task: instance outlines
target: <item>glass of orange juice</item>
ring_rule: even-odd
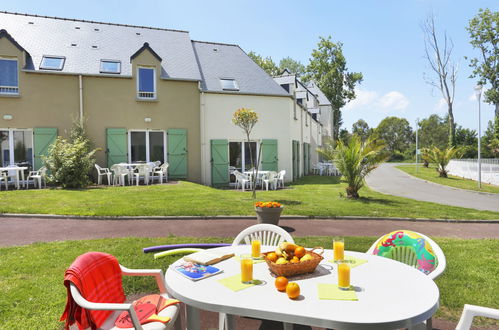
[[[240,257],[241,269],[241,282],[247,284],[248,284],[252,283],[253,279],[253,260],[251,256],[247,255],[241,255]]]
[[[253,259],[259,259],[261,256],[261,241],[259,240],[253,240],[251,241],[252,249],[252,253],[251,255]]]
[[[344,260],[344,239],[341,237],[335,237],[333,241],[333,245],[334,259],[335,262]]]
[[[350,289],[350,264],[347,262],[343,261],[339,261],[338,264],[338,285],[339,289],[343,290],[347,290]]]

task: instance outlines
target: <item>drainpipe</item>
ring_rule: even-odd
[[[80,125],[84,126],[83,125],[83,92],[82,79],[82,75],[80,75],[78,76],[79,86],[79,115]]]
[[[205,185],[207,185],[207,167],[208,165],[206,157],[206,143],[205,139],[206,131],[205,124],[206,126],[205,103],[205,97],[204,93],[201,89],[200,82],[199,84],[199,90],[201,91],[200,96],[200,133],[201,155],[201,182]]]

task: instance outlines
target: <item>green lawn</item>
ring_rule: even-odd
[[[453,187],[458,188],[477,191],[492,193],[499,193],[499,186],[492,185],[488,184],[482,182],[481,189],[479,189],[477,181],[462,178],[453,176],[449,176],[448,178],[440,178],[435,166],[426,168],[422,166],[418,166],[418,173],[416,173],[416,169],[415,165],[401,165],[396,167],[409,174],[422,179],[436,183]]]
[[[18,213],[105,216],[179,216],[254,215],[253,201],[250,192],[217,189],[189,182],[182,181],[177,184],[165,185],[114,187],[105,186],[81,190],[48,189],[12,190],[0,192],[0,213]],[[341,216],[405,217],[412,218],[481,219],[499,219],[499,213],[462,208],[412,200],[378,193],[367,188],[361,189],[359,201],[345,198],[345,184],[339,182],[339,178],[324,176],[308,176],[299,180],[287,189],[272,191],[258,191],[256,200],[272,200],[284,203],[284,215],[326,216],[328,217]]]
[[[18,247],[0,248],[0,329],[28,329],[34,326],[38,329],[58,329],[62,324],[58,320],[65,306],[66,289],[63,285],[63,275],[65,270],[77,256],[87,251],[102,251],[115,255],[122,264],[131,268],[165,268],[179,256],[154,260],[152,254],[142,254],[143,247],[161,244],[171,244],[191,242],[230,242],[232,239],[167,237],[169,238],[130,238],[40,243]],[[436,280],[441,296],[440,307],[436,317],[457,321],[465,303],[493,307],[497,307],[498,296],[495,288],[499,288],[499,278],[496,273],[499,268],[499,240],[488,239],[472,240],[437,238],[436,240],[443,250],[447,259],[447,268],[444,274]],[[156,292],[156,285],[152,278],[124,277],[125,294]],[[348,249],[358,251],[366,251],[376,237],[347,237]],[[297,243],[306,246],[331,246],[331,237],[307,237],[296,239]],[[478,320],[478,322],[499,325],[499,321],[485,320]],[[275,290],[270,285],[268,290]]]

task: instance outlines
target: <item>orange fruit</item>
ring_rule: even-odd
[[[272,252],[270,254],[269,252],[266,256],[268,260],[272,262],[276,262],[276,261],[278,258],[276,253]]]
[[[304,256],[306,252],[304,247],[300,246],[297,246],[294,251],[294,255],[299,258],[303,257]]]
[[[285,291],[287,287],[288,283],[288,279],[287,278],[283,276],[280,276],[276,278],[275,282],[275,286],[278,290],[279,291]]]
[[[300,259],[296,256],[294,256],[290,261],[290,263],[299,263],[300,261]]]
[[[289,298],[292,299],[296,299],[300,294],[300,288],[298,284],[294,282],[291,282],[287,284],[286,288],[286,292]]]

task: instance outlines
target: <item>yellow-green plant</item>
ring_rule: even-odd
[[[363,143],[358,135],[353,135],[347,144],[339,140],[335,148],[331,140],[326,143],[325,147],[316,150],[326,159],[333,160],[336,166],[341,173],[343,178],[348,185],[346,189],[347,197],[355,199],[359,198],[358,191],[365,185],[365,177],[381,163],[387,159],[387,155],[385,151],[385,145],[378,142],[376,138],[370,137]]]
[[[448,178],[447,174],[448,172],[446,168],[451,159],[456,158],[460,158],[463,150],[461,147],[452,147],[443,149],[439,149],[439,148],[435,146],[431,148],[426,148],[422,149],[423,159],[427,160],[428,162],[435,163],[437,166],[436,170],[438,171],[440,177]]]

